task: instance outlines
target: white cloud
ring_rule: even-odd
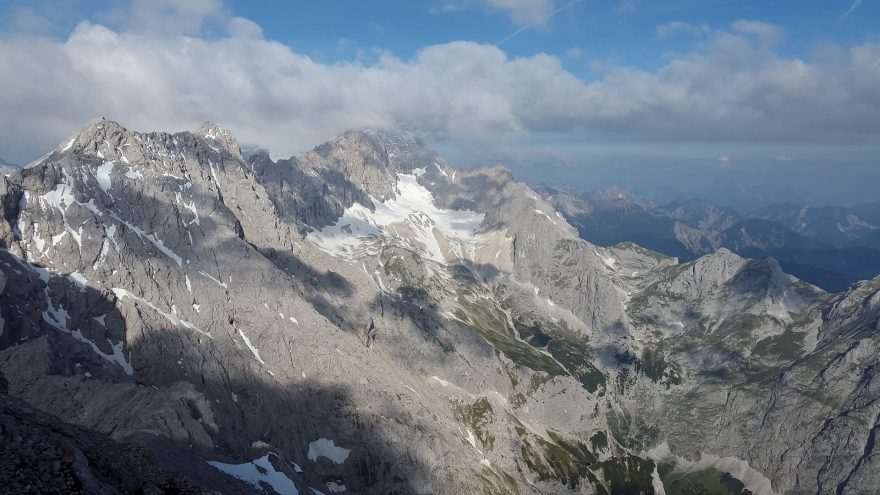
[[[586,83],[565,70],[559,58],[544,54],[511,59],[498,47],[461,41],[426,47],[409,61],[385,53],[376,63],[322,64],[281,44],[263,39],[258,25],[213,8],[208,1],[170,31],[115,30],[84,21],[62,42],[48,37],[0,37],[0,150],[3,156],[19,162],[38,156],[95,116],[102,115],[139,130],[190,130],[207,118],[232,129],[243,143],[265,146],[279,156],[301,152],[344,130],[367,126],[386,126],[402,120],[436,137],[452,140],[496,139],[540,131],[576,133],[583,129],[635,137],[712,141],[737,140],[817,142],[872,142],[880,132],[880,94],[880,44],[865,43],[808,61],[779,57],[765,41],[773,29],[742,23],[728,31],[715,31],[692,52],[676,56],[657,71],[643,71],[616,65],[595,82]],[[183,34],[207,23],[225,26],[227,36],[204,38]]]
[[[120,14],[125,17],[130,30],[154,33],[183,34],[199,34],[206,22],[229,19],[230,15],[223,5],[222,0],[131,0],[130,4]]]
[[[485,0],[486,4],[493,9],[502,11],[509,15],[512,21],[517,24],[523,26],[529,25],[536,26],[544,26],[552,15],[555,9],[554,0]]]
[[[792,158],[784,154],[781,154],[777,156],[776,155],[775,160],[778,161],[783,162],[787,162],[792,161]]]
[[[482,8],[506,14],[514,24],[522,27],[527,26],[545,26],[556,10],[556,0],[450,0],[431,8],[430,12],[436,14],[456,12],[478,8]]]
[[[583,49],[579,47],[571,47],[565,51],[564,56],[565,59],[572,60],[578,59],[582,57],[584,53]]]
[[[776,42],[781,37],[782,33],[777,26],[759,21],[747,20],[736,20],[731,26],[733,31],[744,34],[754,36],[763,42],[772,43]]]
[[[13,31],[18,32],[49,34],[55,29],[52,22],[34,8],[30,6],[18,6],[12,10],[7,22]]]
[[[680,21],[671,21],[656,27],[656,34],[661,37],[669,37],[681,35],[692,36],[696,36],[702,34],[707,34],[711,31],[707,26],[699,26]]]
[[[631,13],[637,11],[641,2],[640,0],[621,0],[618,4],[615,10],[618,13],[626,14],[627,13]]]

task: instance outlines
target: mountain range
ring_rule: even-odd
[[[621,210],[637,214],[648,228],[657,217],[689,227],[680,238],[657,229],[657,240],[706,253],[687,262],[628,241],[604,247],[583,238],[589,226],[572,213],[587,203],[534,190],[503,168],[456,169],[406,131],[352,130],[296,157],[276,161],[263,151],[244,156],[233,133],[209,122],[190,132],[134,132],[111,120],[95,119],[40,160],[0,180],[0,416],[6,451],[0,464],[0,476],[11,489],[30,487],[69,493],[173,492],[186,493],[866,493],[880,485],[875,439],[880,426],[880,277],[856,283],[835,294],[785,273],[781,260],[743,257],[698,228],[742,222],[724,208],[670,210],[661,218],[617,193]],[[609,215],[604,236],[628,228]]]
[[[17,165],[7,162],[0,157],[0,175],[4,175],[12,173],[20,167]]]
[[[832,292],[842,292],[857,281],[872,278],[880,273],[880,250],[877,241],[880,230],[880,203],[863,205],[851,208],[778,205],[765,207],[746,215],[702,199],[677,200],[663,205],[656,205],[615,188],[601,190],[575,191],[542,185],[535,189],[557,208],[572,225],[576,226],[584,239],[606,247],[621,242],[633,242],[665,254],[687,261],[725,247],[743,256],[752,258],[775,257],[785,271]]]
[[[806,236],[823,243],[837,247],[868,247],[880,250],[880,202],[876,202],[849,207],[813,207],[787,203],[767,206],[752,212],[749,216],[777,222],[799,234]]]

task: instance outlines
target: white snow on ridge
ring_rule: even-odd
[[[351,449],[346,449],[340,446],[336,446],[334,441],[322,438],[309,443],[308,459],[314,461],[320,457],[324,457],[337,464],[341,464],[348,458]]]
[[[229,464],[216,461],[208,461],[207,463],[213,467],[227,474],[243,481],[257,488],[262,490],[260,483],[263,482],[271,486],[274,491],[281,495],[298,495],[299,493],[294,484],[283,472],[276,470],[269,460],[270,452],[262,457],[246,463],[240,464]]]
[[[110,173],[112,172],[114,165],[114,161],[103,162],[103,164],[97,168],[95,176],[98,182],[99,187],[106,193],[111,189],[111,180]]]
[[[87,280],[83,274],[79,272],[73,272],[68,274],[68,278],[72,280],[76,284],[80,290],[84,292],[87,284]]]
[[[131,230],[137,234],[140,238],[149,240],[152,244],[164,254],[177,263],[179,267],[182,267],[182,258],[175,253],[163,244],[165,243],[155,235],[155,233],[148,234],[144,231],[136,226],[122,219],[113,213],[111,211],[110,215],[118,221],[124,224]]]
[[[477,448],[475,438],[473,433],[470,429],[466,429],[467,434],[465,437],[466,441],[475,449],[480,450],[478,449]]]
[[[261,364],[265,366],[265,362],[262,359],[259,354],[259,350],[253,346],[251,342],[241,329],[236,328],[236,329],[246,345],[255,357]]]
[[[176,313],[176,309],[172,306],[172,313],[166,313],[148,301],[140,297],[136,296],[126,289],[120,288],[112,288],[112,290],[118,299],[130,298],[138,303],[143,304],[150,308],[174,324],[197,332],[210,338],[212,338],[210,332],[203,331],[191,323],[179,318]]]
[[[124,343],[121,341],[115,344],[111,344],[113,350],[113,354],[107,354],[100,349],[95,342],[84,336],[80,330],[68,328],[67,323],[69,316],[65,308],[61,304],[56,308],[49,295],[48,289],[44,289],[44,293],[47,304],[47,310],[42,313],[43,320],[60,331],[69,335],[78,341],[86,344],[99,356],[109,362],[118,365],[129,375],[133,375],[133,369],[130,363],[130,359],[126,359],[123,350]]]
[[[216,278],[207,273],[203,271],[199,271],[198,273],[203,276],[207,278],[215,283],[219,286],[225,289],[228,288],[227,284],[222,282]]]
[[[39,197],[40,202],[58,208],[61,212],[65,211],[67,207],[77,202],[73,194],[72,195],[73,187],[72,180],[64,173],[63,182],[58,183],[53,190],[50,191]]]
[[[431,376],[430,378],[433,380],[437,381],[441,386],[446,387],[449,385],[449,382],[440,378],[436,376]]]
[[[417,182],[417,174],[425,172],[420,168],[412,174],[398,174],[397,197],[383,202],[371,197],[375,211],[357,203],[346,209],[335,225],[307,234],[309,238],[317,247],[330,254],[346,258],[353,258],[366,241],[372,238],[387,236],[405,239],[421,245],[429,258],[442,263],[447,259],[435,233],[435,228],[448,240],[449,250],[460,259],[470,255],[481,242],[476,234],[482,223],[484,215],[468,210],[449,210],[436,208],[432,193]]]
[[[553,225],[557,225],[557,223],[547,214],[541,210],[539,209],[534,209],[535,213],[543,216],[547,218]]]
[[[343,484],[332,481],[330,481],[325,483],[331,493],[341,493],[346,491],[347,487]]]
[[[196,225],[200,225],[200,221],[197,209],[194,201],[190,201],[190,203],[187,203],[182,199],[180,191],[175,194],[176,203],[189,210],[193,215],[193,219],[189,222],[190,224],[195,223]]]

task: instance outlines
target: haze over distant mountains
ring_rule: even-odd
[[[603,246],[608,246],[623,242],[632,242],[683,260],[690,260],[723,247],[747,257],[759,258],[771,256],[777,259],[786,271],[834,293],[841,291],[856,281],[880,275],[880,250],[877,241],[880,230],[880,202],[852,207],[812,207],[789,204],[771,205],[744,215],[731,208],[717,205],[702,199],[677,200],[660,205],[633,196],[617,188],[581,192],[544,185],[536,189],[550,202],[577,228],[583,238]]]
[[[19,166],[8,162],[0,158],[0,174],[4,175],[12,172],[19,168]]]

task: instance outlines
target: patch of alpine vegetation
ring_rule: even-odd
[[[861,282],[842,294],[827,294],[784,273],[773,259],[748,260],[723,249],[685,264],[630,243],[603,248],[587,243],[548,202],[501,167],[458,171],[408,133],[368,130],[348,132],[300,156],[274,161],[264,152],[243,156],[232,133],[208,122],[194,132],[140,133],[98,118],[33,165],[10,173],[0,183],[0,365],[10,397],[121,444],[143,446],[201,488],[229,493],[827,493],[865,493],[880,484],[874,464],[880,380],[880,280]]]

